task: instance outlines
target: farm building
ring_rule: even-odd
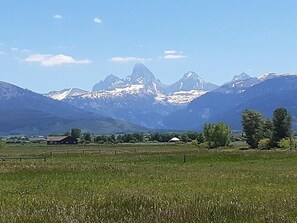
[[[53,145],[70,144],[77,144],[78,142],[76,138],[69,136],[49,136],[51,137],[47,137],[47,145]]]
[[[167,142],[174,143],[181,142],[179,141],[181,140],[176,137],[175,137],[171,139]]]

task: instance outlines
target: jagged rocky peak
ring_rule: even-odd
[[[196,90],[203,90],[208,91],[217,88],[217,86],[213,84],[205,82],[199,75],[192,71],[188,71],[190,72],[185,73],[181,79],[169,87],[169,92],[183,91]]]
[[[232,82],[238,81],[247,80],[251,78],[253,78],[244,72],[238,75],[235,75],[231,81]]]
[[[199,75],[197,74],[193,71],[188,71],[190,72],[185,73],[183,77],[183,79],[190,79],[199,80],[200,82],[204,82],[204,81],[201,77],[197,76]]]
[[[190,72],[185,73],[183,77],[179,82],[179,86],[180,90],[194,90],[192,89],[199,90],[203,90],[205,86],[205,81],[194,72],[192,71],[188,71]]]
[[[95,84],[92,90],[93,92],[98,91],[109,90],[123,83],[124,81],[118,77],[112,74],[109,74],[103,81],[99,81],[101,82]]]
[[[115,81],[120,80],[120,78],[112,74],[108,75],[104,80],[105,81]]]
[[[144,64],[138,63],[134,65],[133,71],[130,77],[128,77],[132,83],[139,83],[144,84],[148,82],[155,81],[156,79],[154,75]]]

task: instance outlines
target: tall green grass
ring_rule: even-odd
[[[99,149],[116,149],[135,152],[128,154],[91,154],[87,155],[77,154],[60,154],[54,155],[45,162],[41,160],[9,161],[0,162],[0,222],[297,222],[297,156],[296,152],[276,151],[240,151],[235,149],[221,150],[198,150],[194,147],[183,145],[121,145],[117,146],[103,146]],[[52,149],[47,147],[37,148],[11,147],[0,151],[0,155],[10,155],[29,154]],[[67,149],[82,149],[85,147],[67,147]],[[186,164],[182,158],[186,153]],[[56,149],[65,149],[65,147],[53,148]]]

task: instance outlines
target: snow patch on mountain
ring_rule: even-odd
[[[201,96],[207,92],[208,91],[200,90],[192,90],[188,91],[181,91],[175,92],[167,96],[167,102],[171,104],[182,105],[186,105],[190,103],[193,100]]]
[[[50,92],[47,94],[44,95],[53,99],[61,101],[67,98],[75,96],[81,96],[86,94],[90,92],[81,89],[75,88],[69,88],[71,89],[66,89],[59,91],[54,91]]]
[[[80,96],[82,98],[97,99],[109,97],[115,98],[118,97],[122,97],[128,95],[138,95],[144,92],[145,90],[144,85],[138,84],[139,85],[135,84],[137,85],[132,85],[124,86],[120,88],[116,88],[112,90],[101,91],[95,92],[91,92],[84,94]]]
[[[297,73],[280,73],[282,74],[274,73],[266,73],[264,74],[263,74],[257,77],[258,80],[262,82],[263,81],[273,78],[277,77],[292,76],[296,76],[297,74]]]

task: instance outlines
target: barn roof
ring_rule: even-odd
[[[173,138],[168,141],[174,142],[172,141],[179,141],[181,140],[176,137],[173,137]]]
[[[48,138],[47,136],[47,141],[61,141],[69,137],[70,136],[49,136]]]

